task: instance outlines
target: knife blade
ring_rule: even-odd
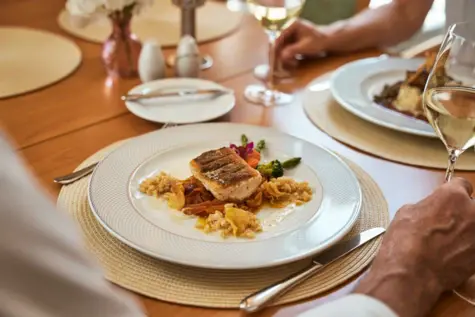
[[[287,292],[322,269],[327,265],[337,260],[384,233],[386,229],[379,227],[367,230],[348,240],[339,243],[315,257],[312,261],[311,265],[303,270],[292,275],[287,278],[254,293],[243,299],[240,304],[240,309],[248,313],[255,312],[263,308],[273,300]]]
[[[134,101],[142,99],[146,99],[166,97],[178,97],[198,95],[220,95],[225,94],[230,92],[222,89],[188,89],[189,90],[184,90],[169,92],[158,92],[143,94],[128,94],[121,97],[122,101]]]

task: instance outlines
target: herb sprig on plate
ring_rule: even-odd
[[[282,162],[278,160],[273,160],[269,162],[260,164],[261,156],[261,152],[266,149],[266,143],[264,139],[257,142],[256,146],[254,146],[254,142],[250,142],[248,137],[243,133],[241,136],[241,145],[239,146],[232,144],[229,146],[252,167],[257,169],[261,174],[263,176],[267,178],[277,178],[283,176],[285,170],[294,168],[300,164],[302,158],[298,157],[291,158]]]

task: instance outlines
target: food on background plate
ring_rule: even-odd
[[[228,147],[207,151],[190,161],[190,168],[193,175],[185,180],[180,180],[164,172],[143,181],[140,185],[139,190],[146,195],[165,199],[169,207],[180,211],[187,215],[198,217],[196,227],[207,233],[219,231],[222,237],[232,236],[247,238],[252,238],[263,229],[255,214],[266,204],[274,208],[283,208],[292,204],[301,205],[312,200],[312,191],[307,182],[300,182],[288,177],[283,177],[284,171],[295,167],[301,162],[301,158],[294,158],[281,162],[277,160],[260,163],[261,153],[266,147],[265,140],[260,140],[255,148],[253,142],[249,142],[246,136],[242,134],[240,146],[232,144]]]
[[[402,81],[397,82],[391,85],[385,85],[382,91],[379,95],[374,96],[373,101],[378,104],[390,109],[427,122],[424,112],[422,102],[422,96],[426,82],[437,57],[437,53],[432,52],[427,54],[425,62],[415,71],[406,71],[406,78]],[[447,84],[454,81],[445,72],[445,68],[440,68],[435,71],[439,74],[434,77],[443,81]]]

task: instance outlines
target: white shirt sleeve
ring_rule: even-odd
[[[398,317],[392,310],[383,303],[371,297],[359,294],[352,294],[347,296],[303,313],[297,317]]]
[[[73,222],[64,214],[58,211],[26,171],[21,162],[0,134],[0,316],[19,317],[96,317],[140,317],[145,316],[135,301],[111,286],[104,278],[99,266],[93,262],[83,247],[81,239]]]

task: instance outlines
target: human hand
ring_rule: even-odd
[[[412,261],[412,265],[417,268],[423,269],[433,276],[443,290],[451,290],[459,285],[475,273],[475,203],[470,197],[473,191],[471,184],[464,179],[458,178],[441,186],[432,194],[417,204],[405,206],[398,211],[386,235],[384,243],[378,256],[378,262],[408,264]]]
[[[398,211],[385,236],[381,248],[367,277],[361,282],[356,291],[379,299],[387,304],[401,316],[424,316],[443,291],[451,290],[461,284],[475,272],[475,203],[470,197],[473,190],[469,182],[460,178],[456,178],[440,187],[425,199],[413,205],[404,206]]]
[[[303,20],[297,20],[295,22],[282,32],[281,36],[277,39],[276,48],[280,55],[279,57],[286,66],[291,66],[295,67],[298,63],[295,57],[296,55],[313,56],[323,53],[325,48],[324,43],[325,35],[321,32],[317,30],[316,26],[310,22]]]

